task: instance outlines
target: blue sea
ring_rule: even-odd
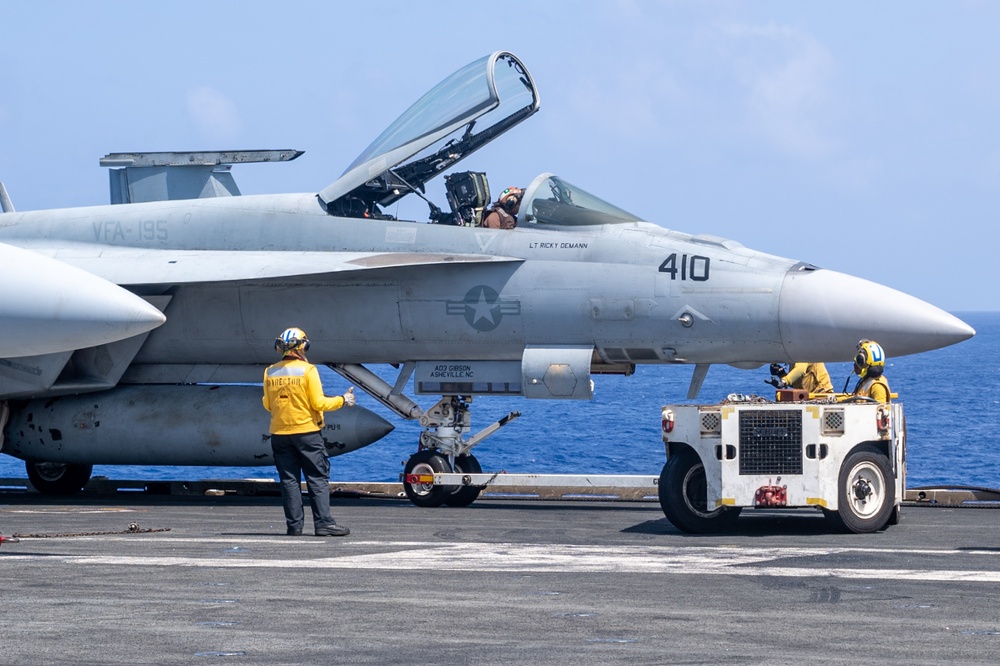
[[[632,377],[596,376],[593,401],[548,401],[496,397],[475,399],[472,411],[474,433],[514,410],[523,415],[482,442],[474,451],[485,471],[505,470],[512,473],[658,474],[665,459],[660,434],[660,407],[664,404],[685,402],[692,366],[639,366]],[[919,355],[889,359],[885,374],[905,408],[908,428],[908,486],[961,485],[1000,488],[1000,313],[955,313],[978,331],[974,338],[955,346]],[[414,422],[404,422],[360,391],[357,402],[387,418],[397,429],[371,446],[332,459],[332,481],[397,481],[407,457],[416,450],[420,427]],[[277,478],[273,467],[95,466],[94,474],[119,479],[170,480]],[[769,377],[766,367],[751,372],[724,366],[712,366],[697,402],[714,404],[733,392],[773,396],[773,389],[763,382]],[[0,454],[0,477],[24,478],[23,462]],[[852,368],[849,363],[827,365],[836,390],[843,388]],[[327,394],[341,394],[347,387],[345,380],[323,368]],[[435,400],[425,395],[417,400],[426,408]],[[382,376],[393,377],[391,368],[385,368]]]

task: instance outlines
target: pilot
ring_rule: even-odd
[[[356,404],[352,386],[343,396],[325,397],[317,368],[306,360],[305,354],[310,344],[305,332],[298,328],[287,328],[275,341],[275,349],[283,354],[281,361],[268,367],[264,374],[263,405],[271,414],[270,427],[272,451],[280,482],[288,536],[302,535],[304,516],[300,476],[304,474],[313,517],[314,535],[325,537],[347,536],[350,532],[349,528],[337,524],[330,513],[329,479],[330,465],[321,431],[324,425],[323,413]]]
[[[515,187],[509,187],[504,189],[497,201],[493,205],[490,211],[483,221],[482,227],[498,229],[512,229],[516,227],[517,221],[516,216],[519,211],[520,204],[524,193],[522,189]]]
[[[833,393],[833,387],[828,371],[823,363],[797,363],[787,369],[781,364],[775,363],[770,365],[770,371],[773,376],[771,380],[766,382],[778,388],[788,388],[801,389],[811,393]]]
[[[856,355],[854,361],[853,373],[859,375],[859,380],[851,395],[870,398],[881,403],[889,403],[891,398],[889,386],[883,374],[885,366],[885,354],[879,343],[869,340],[863,340],[858,343]]]

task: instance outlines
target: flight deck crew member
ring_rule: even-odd
[[[482,227],[498,229],[512,229],[516,227],[517,221],[516,217],[524,192],[520,188],[510,187],[503,190],[497,202],[493,204],[492,208],[483,221]]]
[[[770,383],[778,388],[783,388],[787,387],[804,390],[810,393],[833,393],[833,386],[828,372],[823,363],[796,363],[786,370],[782,364],[771,364],[770,368],[771,374],[777,377],[777,381],[772,380]]]
[[[343,396],[325,397],[317,368],[306,360],[305,353],[310,345],[304,330],[289,327],[275,340],[275,349],[283,354],[281,361],[268,367],[264,374],[263,406],[271,413],[270,427],[272,451],[280,482],[288,535],[297,536],[302,534],[304,515],[300,476],[304,474],[313,517],[315,536],[347,536],[350,532],[349,528],[337,525],[330,511],[329,480],[330,466],[325,444],[320,432],[324,425],[323,413],[356,404],[352,386]]]
[[[882,403],[889,403],[891,398],[889,386],[883,374],[885,365],[885,353],[879,344],[870,340],[863,340],[858,343],[853,372],[859,376],[859,380],[853,392],[853,396],[867,397]]]

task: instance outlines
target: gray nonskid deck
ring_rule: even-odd
[[[560,502],[483,499],[467,509],[420,509],[396,498],[335,498],[334,516],[353,530],[347,538],[285,537],[279,498],[264,496],[156,496],[128,492],[58,501],[28,493],[0,493],[0,534],[34,535],[0,547],[4,580],[0,663],[189,663],[204,660],[228,663],[739,663],[941,663],[994,663],[1000,640],[1000,510],[906,506],[901,524],[871,535],[832,534],[820,513],[811,511],[745,512],[734,533],[720,536],[683,536],[668,523],[655,502]],[[156,532],[123,533],[132,526]]]
[[[485,485],[481,497],[491,499],[564,500],[593,500],[657,502],[656,476],[646,475],[504,475],[494,475],[496,481]],[[173,480],[113,479],[97,476],[89,481],[81,496],[92,498],[113,496],[117,494],[182,497],[244,496],[249,497],[280,496],[279,484],[271,479],[221,479]],[[943,486],[907,489],[902,500],[909,505],[959,506],[963,505],[994,506],[1000,509],[1000,489],[972,487]],[[349,498],[367,497],[405,499],[403,483],[330,481],[330,489],[334,497]],[[0,478],[0,499],[6,493],[36,493],[26,478]],[[503,482],[507,476],[530,480],[522,485]]]

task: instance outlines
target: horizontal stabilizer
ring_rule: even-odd
[[[109,173],[111,203],[115,204],[237,196],[240,192],[230,171],[232,164],[290,161],[300,156],[304,151],[286,149],[272,150],[124,153],[111,153],[100,159],[101,166],[114,167]]]
[[[276,150],[199,151],[193,152],[151,152],[129,153],[110,153],[100,159],[100,165],[108,167],[135,167],[140,168],[170,166],[178,167],[193,166],[210,166],[283,161],[293,161],[305,152],[292,149]]]

